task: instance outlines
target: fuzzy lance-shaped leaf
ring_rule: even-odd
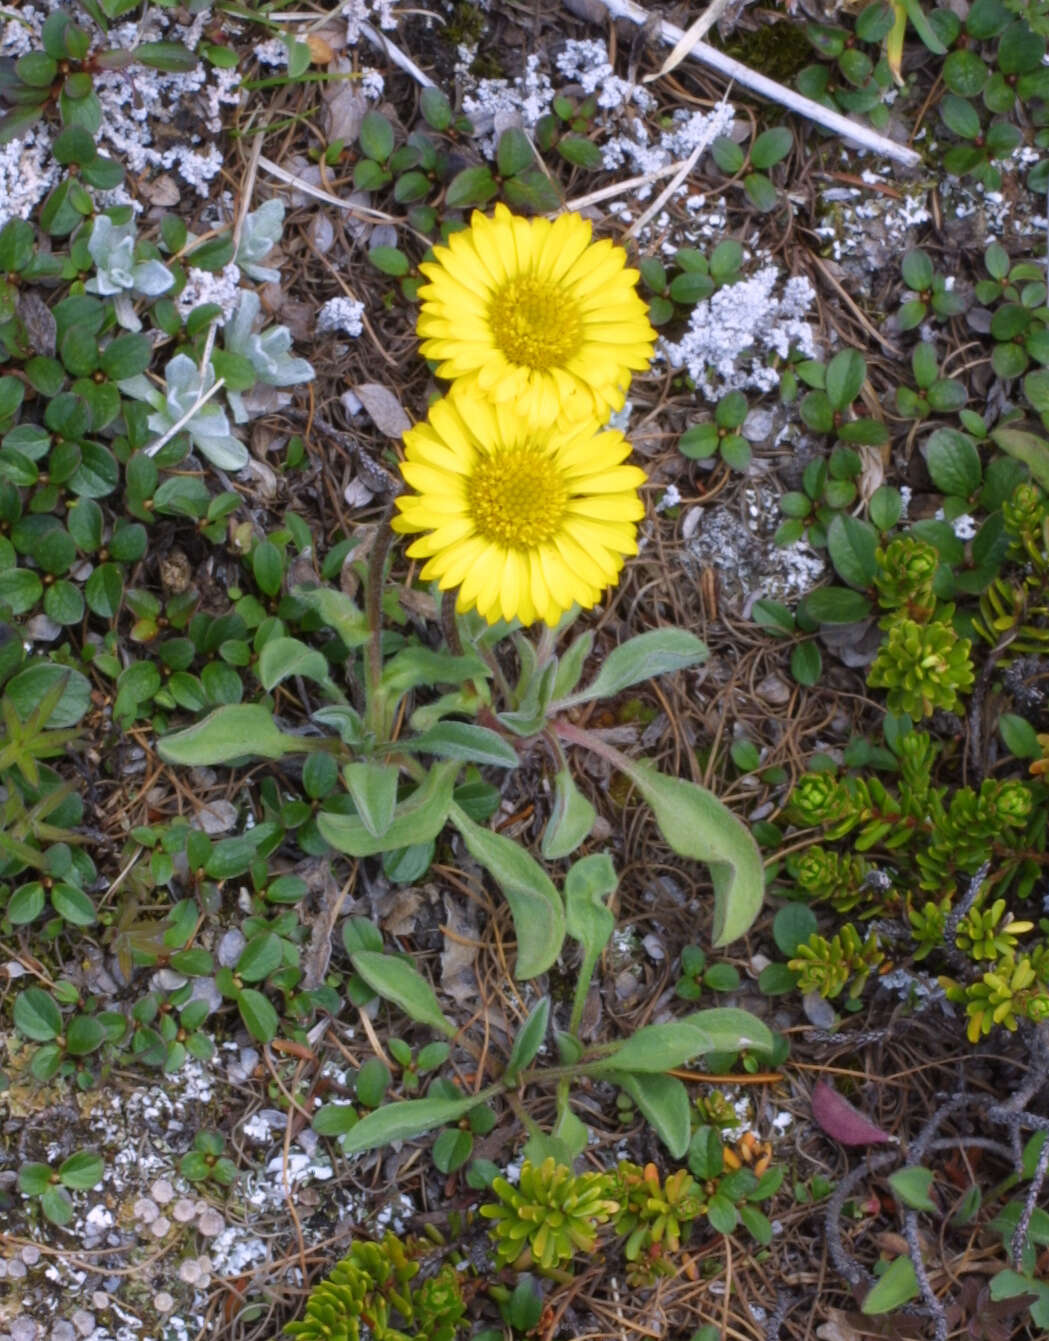
[[[594,807],[578,788],[569,770],[565,768],[556,773],[554,803],[541,842],[541,853],[545,860],[556,860],[570,855],[590,834],[596,818],[596,811]]]
[[[453,785],[458,766],[455,761],[435,765],[415,792],[399,805],[391,822],[383,834],[378,837],[371,833],[360,817],[326,813],[317,815],[317,826],[323,838],[339,851],[355,857],[370,856],[425,842],[436,837],[445,824],[452,806]]]
[[[401,650],[387,662],[382,672],[381,685],[384,692],[395,697],[419,686],[431,686],[439,684],[459,684],[466,680],[490,676],[489,669],[479,654],[469,649],[461,657],[413,646]]]
[[[362,822],[370,834],[377,838],[381,837],[392,824],[396,808],[399,774],[398,766],[391,764],[382,764],[372,759],[349,763],[343,770],[343,776]]]
[[[812,1095],[812,1110],[815,1121],[829,1136],[843,1144],[859,1146],[894,1142],[896,1138],[875,1125],[860,1112],[827,1081],[820,1078],[814,1087]]]
[[[425,1098],[388,1104],[368,1114],[356,1124],[340,1143],[343,1153],[348,1156],[368,1151],[395,1141],[411,1140],[439,1126],[458,1121],[474,1108],[490,1099],[498,1090],[498,1086],[491,1086],[477,1094],[458,1099]]]
[[[913,1264],[908,1256],[901,1256],[892,1261],[878,1280],[865,1296],[860,1306],[861,1312],[868,1316],[890,1312],[916,1297],[920,1293]]]
[[[260,651],[258,665],[258,675],[264,689],[268,692],[281,682],[292,676],[302,676],[322,684],[330,683],[328,663],[323,654],[296,639],[288,637],[278,637],[269,640]]]
[[[458,805],[451,807],[450,819],[462,836],[468,851],[494,878],[511,908],[517,939],[516,978],[526,980],[545,972],[557,958],[565,937],[565,914],[560,895],[542,867],[523,847],[502,835],[477,825]]]
[[[430,984],[407,961],[379,952],[361,950],[351,956],[353,967],[370,987],[385,999],[394,1003],[412,1019],[450,1038],[454,1037],[457,1031],[456,1026],[442,1012]]]
[[[680,1066],[700,1054],[717,1051],[737,1052],[747,1047],[767,1052],[773,1049],[772,1035],[762,1022],[747,1012],[734,1008],[722,1008],[695,1012],[679,1020],[644,1027],[601,1057],[585,1062],[585,1070],[591,1074],[611,1070],[641,1073],[658,1073]]]
[[[608,1077],[631,1097],[674,1159],[682,1159],[688,1150],[691,1134],[691,1107],[688,1092],[680,1079],[669,1075],[621,1073]]]
[[[523,1068],[529,1065],[538,1052],[545,1038],[549,1022],[550,1012],[550,998],[545,996],[537,1002],[516,1035],[502,1078],[505,1084],[513,1086]]]
[[[677,854],[705,863],[709,867],[714,888],[714,947],[721,947],[742,936],[756,919],[764,899],[764,868],[760,852],[748,829],[711,792],[687,780],[667,777],[646,763],[624,759],[617,761],[619,768],[632,780],[652,810],[664,838]]]
[[[318,615],[325,624],[335,632],[348,649],[352,650],[366,643],[370,635],[366,615],[347,595],[332,588],[322,587],[311,588],[301,586],[293,589],[292,595]]]
[[[629,686],[654,677],[700,664],[708,658],[709,650],[701,639],[683,629],[663,628],[637,635],[612,651],[605,660],[593,682],[586,688],[562,700],[557,706],[562,707],[613,696]]]
[[[583,963],[579,971],[579,981],[588,985],[598,959],[611,938],[615,924],[615,918],[604,902],[617,888],[617,877],[610,857],[605,853],[588,855],[574,863],[566,875],[564,890],[567,933],[584,947]]]
[[[448,759],[453,759],[496,767],[516,768],[520,761],[512,745],[496,732],[488,728],[469,723],[447,720],[437,724],[418,736],[399,741],[399,747]]]
[[[195,767],[226,763],[236,759],[255,757],[278,759],[289,753],[303,752],[303,738],[282,732],[276,725],[270,710],[259,704],[230,704],[216,709],[206,717],[192,726],[163,738],[157,744],[158,752],[166,762]]]

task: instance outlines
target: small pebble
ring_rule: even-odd
[[[172,1186],[168,1180],[164,1179],[158,1179],[151,1185],[150,1192],[153,1199],[158,1205],[164,1205],[171,1201],[174,1195],[174,1191]]]
[[[216,1211],[210,1208],[200,1215],[198,1222],[199,1232],[206,1237],[213,1237],[221,1233],[225,1226],[224,1218]]]

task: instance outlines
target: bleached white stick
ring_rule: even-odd
[[[715,115],[711,120],[706,132],[694,148],[688,159],[683,163],[670,182],[648,208],[635,222],[628,231],[627,237],[639,235],[641,229],[662,209],[664,205],[674,194],[712,140],[717,121]],[[727,106],[728,93],[725,94],[717,110]]]
[[[686,172],[691,165],[690,159],[678,161],[636,176],[616,182],[566,202],[563,207],[565,211],[579,211],[679,172],[684,168]]]
[[[200,395],[196,401],[164,434],[147,445],[143,450],[144,454],[148,456],[153,456],[185,427],[201,408],[211,400],[225,385],[225,379],[221,376],[207,391]]]
[[[700,40],[692,45],[688,54],[697,61],[733,79],[745,87],[817,123],[859,146],[910,167],[917,166],[921,160],[917,152],[875,132],[797,93],[753,70]],[[613,17],[625,19],[640,26],[649,21],[649,12],[632,0],[598,0]],[[685,36],[681,28],[667,21],[662,21],[655,27],[663,41],[674,46]]]
[[[435,87],[434,81],[421,70],[402,49],[395,45],[386,34],[366,22],[361,22],[361,31],[367,39],[422,87]]]

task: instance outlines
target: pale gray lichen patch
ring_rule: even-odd
[[[718,578],[719,603],[737,617],[747,618],[756,599],[774,599],[791,606],[822,581],[826,566],[823,558],[804,543],[779,549],[770,539],[779,521],[778,494],[764,486],[746,487],[743,496],[745,518],[736,508],[721,504],[695,510],[700,514],[683,549],[685,567],[694,570],[713,568]]]

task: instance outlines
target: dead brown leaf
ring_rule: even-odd
[[[411,426],[411,422],[398,397],[387,387],[377,383],[365,383],[354,386],[352,389],[377,428],[390,438],[399,439]]]

